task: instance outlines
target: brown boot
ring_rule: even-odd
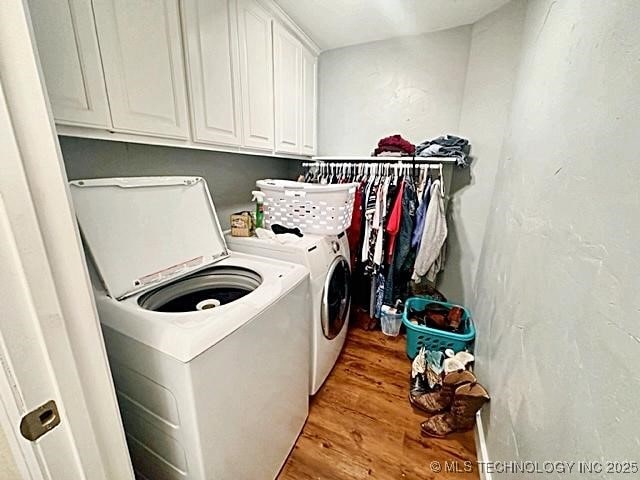
[[[485,388],[479,384],[474,382],[460,386],[455,391],[452,406],[449,412],[431,417],[420,425],[423,434],[436,437],[443,437],[451,433],[456,432],[468,431],[474,427],[476,414],[480,409],[490,398]]]
[[[457,371],[448,373],[444,378],[442,388],[435,392],[428,393],[414,397],[410,395],[410,402],[415,408],[431,414],[443,412],[451,406],[452,401],[455,390],[462,385],[469,383],[476,382],[476,378],[472,372],[465,370],[459,370]]]

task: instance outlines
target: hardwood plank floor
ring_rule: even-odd
[[[419,424],[427,417],[414,412],[407,399],[410,363],[405,354],[405,336],[394,338],[386,337],[379,331],[367,331],[352,327],[337,364],[322,388],[311,400],[310,414],[303,430],[279,476],[278,480],[341,480],[356,479],[405,480],[446,479],[472,480],[478,478],[473,432],[452,435],[444,439],[422,437]],[[437,462],[442,468],[441,474],[432,470],[430,462]],[[445,472],[447,466],[455,471]]]

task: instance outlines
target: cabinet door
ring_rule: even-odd
[[[272,151],[274,146],[274,110],[273,65],[271,23],[272,19],[266,10],[253,0],[238,0],[238,19],[240,46],[243,128],[243,146],[259,149]]]
[[[111,124],[107,99],[91,4],[91,0],[29,0],[30,12],[39,55],[48,94],[56,122],[63,124],[108,128]]]
[[[312,53],[303,48],[302,59],[302,134],[301,153],[304,155],[315,155],[317,151],[317,57]]]
[[[274,22],[273,32],[275,111],[275,152],[299,154],[301,150],[301,106],[302,94],[301,90],[302,58],[302,44],[283,27]]]
[[[183,59],[178,0],[100,0],[94,2],[95,17],[114,129],[127,132],[178,138],[187,138],[189,134]]]
[[[233,145],[241,145],[241,108],[237,22],[234,8],[229,8],[229,0],[190,0],[183,3],[183,17],[185,28],[185,33],[191,106],[194,128],[194,140],[202,142]]]

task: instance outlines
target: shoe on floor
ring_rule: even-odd
[[[443,437],[454,432],[462,432],[470,430],[474,427],[477,412],[481,409],[484,404],[490,400],[489,394],[483,386],[475,382],[473,383],[468,383],[458,387],[455,391],[450,411],[445,413],[433,416],[421,424],[422,433],[429,436],[438,437]]]
[[[445,375],[442,388],[436,392],[432,392],[417,396],[410,396],[410,402],[416,408],[430,414],[440,413],[446,410],[451,406],[454,394],[457,388],[465,384],[477,382],[476,378],[472,372],[465,370],[458,370],[460,371],[451,372]]]

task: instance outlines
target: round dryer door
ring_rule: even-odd
[[[351,271],[348,261],[345,257],[336,257],[330,267],[326,279],[323,293],[321,315],[321,321],[323,332],[326,338],[331,339],[335,338],[341,331],[347,319],[351,299],[350,284]]]

